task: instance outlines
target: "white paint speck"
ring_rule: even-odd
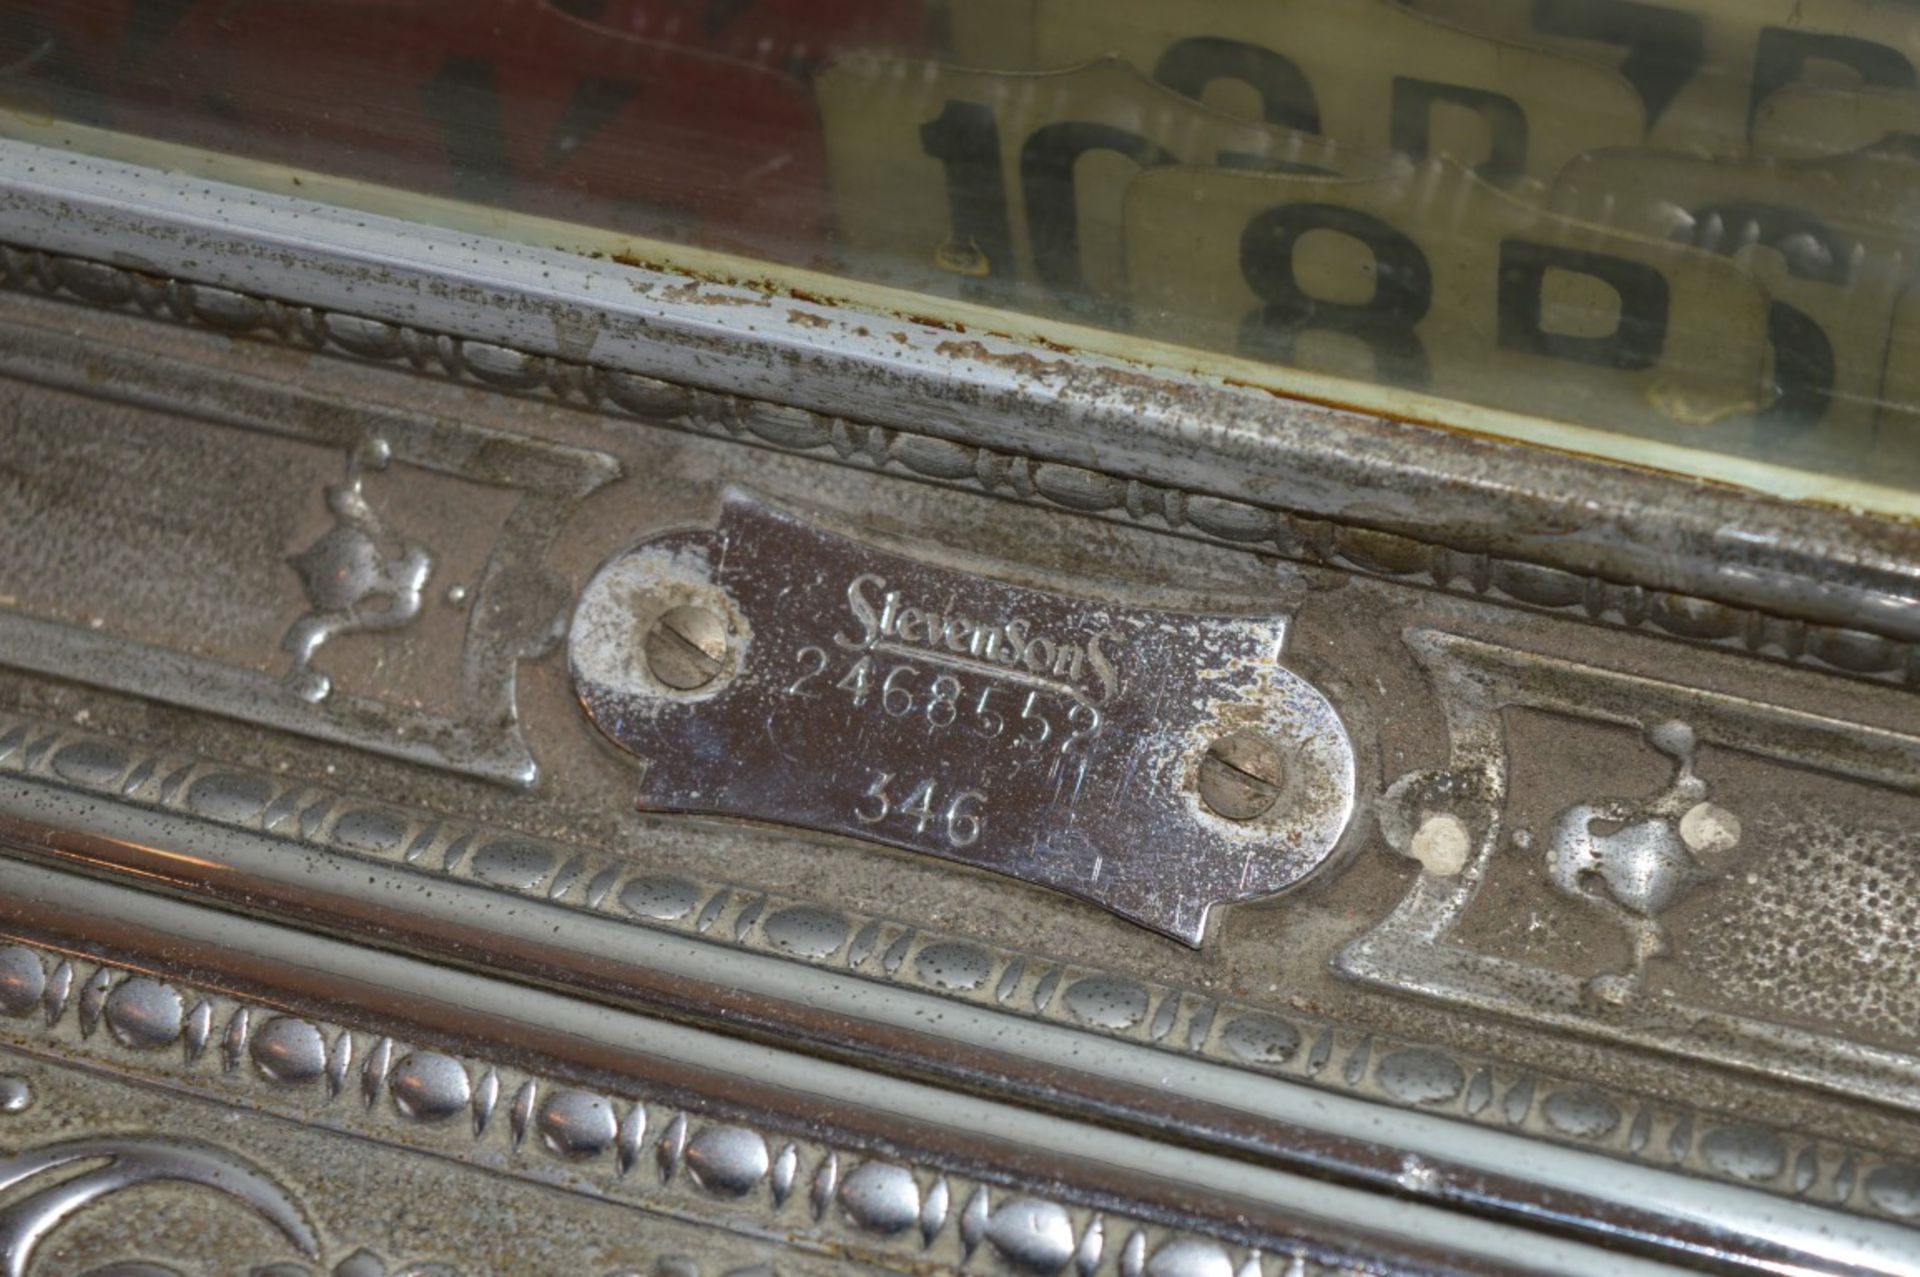
[[[1679,834],[1689,848],[1697,853],[1718,854],[1731,851],[1738,845],[1741,835],[1740,821],[1734,813],[1712,802],[1701,802],[1688,809],[1679,820]]]
[[[1426,817],[1411,839],[1408,853],[1429,872],[1444,877],[1456,876],[1466,865],[1470,848],[1469,835],[1464,823],[1452,813],[1438,813]]]

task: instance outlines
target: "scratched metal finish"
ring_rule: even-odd
[[[715,530],[657,537],[613,559],[585,589],[569,647],[580,699],[603,732],[645,761],[641,808],[742,816],[849,835],[988,868],[1066,891],[1195,946],[1201,942],[1211,904],[1269,895],[1297,883],[1330,857],[1353,811],[1354,757],[1344,729],[1326,697],[1280,663],[1288,626],[1281,616],[1206,616],[1036,589],[869,547],[730,491]],[[677,629],[705,625],[711,652]],[[1230,755],[1241,742],[1255,757],[1243,772]]]
[[[1282,561],[1258,510],[1129,478],[1113,456],[1097,471],[748,399],[558,369],[552,392],[486,393],[514,352],[261,302],[254,341],[45,298],[7,295],[1,400],[14,472],[0,495],[10,533],[0,770],[36,795],[133,821],[142,864],[198,896],[229,835],[263,840],[232,907],[265,916],[307,916],[322,870],[343,886],[334,912],[342,933],[720,1025],[755,1023],[817,1052],[1018,1093],[1045,1108],[1116,1114],[1210,1148],[1257,1128],[1181,1117],[1183,1070],[1219,1070],[1226,1094],[1362,1104],[1394,1193],[1444,1203],[1468,1180],[1435,1167],[1480,1136],[1509,1140],[1469,1173],[1517,1174],[1541,1147],[1619,1176],[1624,1197],[1687,1206],[1704,1190],[1755,1194],[1754,1221],[1799,1209],[1892,1230],[1920,1218],[1910,873],[1920,722],[1911,696],[1781,659],[1831,650],[1783,617],[1740,633],[1769,659],[1671,641],[1672,598],[1442,549],[1416,561],[1363,527],[1326,534],[1340,568]],[[1354,814],[1339,852],[1292,891],[1215,910],[1201,947],[1181,945],[1075,897],[924,854],[760,820],[695,819],[635,810],[644,771],[582,712],[560,640],[594,574],[638,539],[712,526],[727,484],[965,576],[990,576],[1131,607],[1180,589],[1196,611],[1285,621],[1284,665],[1327,694],[1356,749]],[[286,638],[342,611],[299,568],[356,522],[379,559],[354,594],[401,604],[390,625],[336,626],[305,662],[330,688],[275,717],[222,692],[243,677],[278,688],[303,671]],[[793,1009],[833,995],[927,998],[875,1029],[873,1002],[776,1024],[727,958],[792,969]],[[1009,1027],[1085,1035],[1075,1055],[978,1063],[981,1042],[1007,1043]],[[499,484],[481,462],[507,444],[596,486]],[[1095,1067],[1153,1078],[1154,1101],[1111,1107]],[[255,314],[216,289],[166,285],[194,317]],[[682,953],[702,987],[646,989],[654,960]],[[531,787],[471,763],[512,748],[538,762]],[[843,582],[808,624],[854,633]],[[97,1011],[110,991],[76,973],[65,996]],[[1289,1165],[1315,1145],[1275,1135],[1260,1153]],[[1634,1177],[1668,1169],[1704,1187],[1678,1195]],[[439,723],[469,732],[484,752],[418,733]],[[415,608],[408,545],[432,559]],[[1404,1138],[1415,1122],[1440,1127],[1415,1159]],[[136,681],[106,651],[139,654],[152,676]],[[190,836],[160,838],[158,816],[199,822]],[[1683,616],[1722,633],[1721,614],[1695,607]],[[942,1036],[903,1048],[901,1026]]]
[[[548,1188],[535,1175],[490,1173],[432,1148],[380,1136],[381,1126],[427,1127],[479,1145],[473,1126],[416,1104],[418,1090],[466,1083],[451,1058],[422,1052],[388,1059],[399,1096],[356,1106],[368,1119],[354,1132],[283,1121],[264,1106],[152,1084],[127,1070],[89,1069],[62,1058],[65,1052],[7,1047],[0,1059],[0,1273],[105,1277],[454,1277],[759,1277],[812,1275],[898,1271],[904,1266],[865,1262],[851,1247],[823,1255],[645,1208],[652,1205]],[[134,981],[145,1001],[172,995],[172,985]],[[536,1139],[526,1158],[561,1161]],[[250,1065],[252,1081],[278,1086]]]

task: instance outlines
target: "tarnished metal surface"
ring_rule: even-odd
[[[901,1272],[1078,1272],[1088,1277],[1329,1274],[1350,1271],[1656,1277],[1675,1268],[1558,1238],[1532,1237],[1432,1205],[1387,1200],[1355,1189],[913,1081],[464,974],[16,863],[0,863],[0,939],[0,964],[16,1000],[0,1006],[0,1043],[388,1144],[409,1147],[634,1210],[725,1227]],[[1889,1267],[1868,1227],[1768,1254],[1810,1253],[1827,1271]],[[192,944],[215,986],[136,975],[154,935]],[[394,1037],[366,1001],[375,993],[425,1003]],[[1738,1236],[1710,1221],[1688,1241],[1695,1254],[1734,1253]],[[43,902],[36,918],[8,908],[29,892]],[[328,1000],[343,987],[364,995],[347,1007]]]
[[[110,1274],[127,1277],[246,1274],[250,1277],[474,1277],[510,1273],[539,1277],[761,1277],[898,1270],[864,1262],[854,1248],[810,1251],[580,1193],[560,1193],[395,1141],[359,1138],[274,1115],[279,1105],[232,1095],[191,1096],[178,1086],[154,1087],[138,1068],[103,1069],[45,1044],[0,1049],[0,1268],[11,1274]],[[157,1052],[177,987],[134,976],[120,980],[95,1024],[131,1060]],[[443,1099],[449,1057],[422,1052],[387,1056],[374,1114],[429,1129],[447,1119],[424,1106]],[[245,1068],[266,1094],[290,1097],[299,1090],[260,1070],[250,1055]],[[15,979],[26,971],[22,949],[9,949],[0,958]],[[79,1015],[70,1005],[60,1015],[71,1024]]]
[[[1869,810],[1920,794],[1920,736],[1871,729],[1765,703],[1526,655],[1483,642],[1423,630],[1407,637],[1447,703],[1452,754],[1446,765],[1400,776],[1382,794],[1381,825],[1389,842],[1424,870],[1394,912],[1340,953],[1335,966],[1351,975],[1433,998],[1748,1068],[1893,1104],[1912,1104],[1920,1068],[1907,1033],[1910,948],[1899,943],[1911,915],[1909,889],[1886,872],[1911,844],[1863,811],[1843,838],[1791,808],[1795,771],[1817,766],[1836,782],[1828,792],[1876,793]],[[1671,770],[1648,794],[1616,794],[1610,786],[1575,792],[1555,809],[1510,800],[1529,767],[1503,740],[1500,716],[1525,709],[1550,712],[1566,723],[1636,728]],[[1513,928],[1473,923],[1477,898],[1496,877],[1506,879],[1491,909],[1505,913],[1517,903],[1567,905],[1616,935],[1625,951],[1602,971],[1571,972],[1541,944],[1517,943]],[[1675,951],[1673,929],[1707,932],[1705,970],[1678,979],[1663,970]],[[1502,861],[1511,857],[1536,866],[1525,893]],[[1714,896],[1718,908],[1703,913],[1698,900]]]
[[[923,1091],[911,1107],[886,1098],[900,1068],[1087,1121],[1120,1112],[1240,1158],[1391,1192],[1396,1213],[1412,1200],[1462,1206],[1508,1221],[1557,1221],[1604,1240],[1668,1257],[1727,1256],[1734,1267],[1798,1266],[1813,1272],[1914,1272],[1908,1234],[1896,1224],[1755,1194],[1739,1174],[1708,1185],[1406,1110],[1387,1117],[1360,1099],[1326,1095],[1247,1071],[1250,1054],[1284,1051],[1287,1020],[1222,1008],[1234,1065],[1172,1060],[1141,1045],[1099,1041],[1087,1032],[1127,1003],[1135,986],[1110,975],[1081,976],[1061,996],[1073,1013],[1050,1025],[1011,1021],[1002,1008],[956,1006],[928,993],[820,977],[811,966],[724,950],[700,936],[661,936],[527,901],[503,904],[478,884],[456,884],[176,816],[109,807],[31,780],[0,784],[0,846],[189,895],[368,936],[396,902],[408,902],[415,934],[447,946],[488,946],[492,971],[562,977],[569,991],[624,1005],[675,1010],[727,1006],[728,1022],[864,1066],[868,1077],[832,1067],[817,1091],[772,1103],[774,1111],[880,1138],[888,1148],[944,1148],[951,1132],[1016,1134],[1053,1153],[1084,1146],[1070,1125],[1014,1114],[989,1127],[959,1094]],[[261,998],[397,995],[431,986],[436,997],[408,1013],[407,1034],[501,1035],[518,1049],[650,1079],[661,1075],[660,1051],[610,1060],[609,1024],[635,1022],[584,1002],[576,1011],[545,995],[514,994],[442,968],[386,962],[350,947],[0,860],[0,933],[38,944],[118,944],[133,967],[157,943],[189,946],[197,968],[228,982],[263,981]],[[693,1055],[709,1084],[728,1079],[765,1106],[773,1094],[800,1091],[807,1064],[726,1039],[695,1033]],[[1381,1043],[1380,1079],[1416,1105],[1441,1099],[1452,1064],[1436,1052]],[[84,981],[72,968],[51,975],[14,955],[23,986],[18,1015],[46,1008],[53,1029]],[[777,908],[764,931],[787,952],[841,924],[823,905]],[[213,1067],[214,1012],[175,1021],[161,1046],[184,1034],[186,1072]],[[315,1047],[299,1080],[317,1084],[329,1059],[343,1077],[355,1055],[328,1031],[299,1034]],[[1569,1085],[1547,1092],[1543,1105],[1593,1123],[1611,1101]],[[916,965],[941,974],[970,962],[967,946],[945,938],[920,947]],[[1770,1136],[1737,1128],[1706,1128],[1701,1143],[1764,1157]],[[632,910],[658,909],[663,883],[642,875],[620,890]],[[536,843],[490,842],[477,855],[511,865],[540,855]],[[1165,1173],[1162,1159],[1135,1144],[1132,1157],[1106,1157],[1127,1174]],[[227,1008],[227,1056],[238,1057],[251,1021]],[[1899,1166],[1857,1167],[1874,1184],[1898,1185]],[[478,1137],[505,1093],[475,1098]],[[1236,1191],[1231,1172],[1208,1180],[1209,1202]],[[99,1008],[118,974],[110,968],[88,985]],[[1055,1166],[1052,1180],[1092,1187],[1085,1162],[1073,1173]],[[1366,1067],[1371,1037],[1343,1062],[1343,1073]],[[734,929],[768,904],[760,898],[729,920]],[[1537,1083],[1523,1078],[1502,1103],[1508,1109]]]
[[[1346,733],[1324,696],[1280,663],[1287,629],[1281,618],[1203,616],[1034,589],[860,544],[731,492],[713,531],[656,537],[615,558],[588,583],[572,626],[571,665],[582,702],[600,729],[644,762],[640,807],[750,817],[858,837],[968,863],[1061,889],[1193,945],[1201,941],[1211,905],[1272,894],[1302,880],[1333,852],[1352,812],[1354,761]]]
[[[0,241],[93,261],[137,263],[140,276],[206,284],[215,323],[234,330],[271,331],[275,322],[247,298],[275,298],[375,322],[348,344],[400,357],[398,329],[420,329],[430,349],[453,333],[477,347],[470,375],[491,386],[531,390],[557,375],[564,397],[592,391],[583,369],[607,375],[617,405],[625,378],[652,379],[860,422],[874,422],[1259,508],[1264,528],[1235,519],[1232,535],[1293,557],[1319,558],[1323,520],[1411,541],[1395,551],[1396,570],[1445,588],[1472,579],[1453,552],[1689,597],[1671,626],[1632,592],[1578,600],[1589,619],[1614,617],[1766,653],[1779,647],[1759,618],[1787,618],[1836,629],[1834,666],[1909,681],[1908,647],[1920,634],[1920,533],[1903,523],[1761,497],[1724,487],[1289,400],[1275,390],[1060,350],[1003,335],[997,312],[977,311],[973,330],[673,274],[411,223],[0,140]],[[79,278],[80,294],[122,304],[137,301],[138,283]],[[1898,640],[1898,654],[1879,653],[1878,639]],[[191,288],[163,306],[193,304]]]
[[[58,441],[18,415],[5,427],[14,480],[9,511],[18,534],[0,595],[0,660],[51,675],[83,666],[95,684],[143,693],[306,736],[520,786],[533,782],[537,768],[519,731],[514,694],[517,663],[558,641],[568,595],[539,560],[584,497],[618,476],[617,462],[603,451],[552,445],[425,415],[354,412],[307,390],[278,400],[270,410],[215,415],[222,424],[188,439],[155,424],[61,413]],[[382,636],[434,652],[458,647],[463,658],[428,675],[421,660],[392,661],[376,688],[342,686],[321,670],[358,636]],[[28,330],[5,341],[19,370],[59,342]],[[416,536],[399,507],[457,508],[458,516]],[[315,485],[311,501],[287,501],[282,486],[294,477]]]
[[[746,334],[714,327],[699,380],[728,394],[601,363],[577,328],[565,355],[418,325],[465,309],[353,315],[348,291],[302,295],[314,258],[286,266],[287,291],[260,294],[134,267],[8,249],[0,301],[0,913],[30,955],[0,956],[0,1033],[16,1049],[689,1221],[787,1255],[850,1255],[917,1271],[1002,1265],[1140,1275],[1305,1269],[1406,1246],[1412,1270],[1497,1269],[1571,1236],[1624,1254],[1728,1269],[1910,1272],[1920,1266],[1912,893],[1919,718],[1898,607],[1872,620],[1860,589],[1900,579],[1899,563],[1772,592],[1789,562],[1829,562],[1836,542],[1773,543],[1742,579],[1656,493],[1603,485],[1591,499],[1642,557],[1592,559],[1586,532],[1556,558],[1450,547],[1301,509],[1360,511],[1333,435],[1304,468],[1275,479],[1280,453],[1208,459],[1150,412],[1130,426],[1155,447],[1012,428],[1032,378],[985,405],[976,438],[958,391],[849,392],[842,412],[795,404],[840,374],[789,373],[781,403],[735,372],[777,356]],[[984,869],[1039,846],[1040,832],[1002,844],[997,807],[966,846],[947,839],[948,792],[1035,792],[1048,773],[938,734],[971,721],[989,746],[980,692],[951,698],[927,655],[991,662],[1018,618],[1046,677],[1081,694],[1046,719],[1056,734],[1078,704],[1102,713],[1087,744],[1154,751],[1161,817],[1246,830],[1288,809],[1295,758],[1262,733],[1265,705],[1239,699],[1221,716],[1192,699],[1216,665],[1179,646],[1100,644],[1117,692],[1104,698],[1090,640],[1127,617],[1257,643],[1258,669],[1317,699],[1311,744],[1351,759],[1341,845],[1292,889],[1213,908],[1197,948],[1071,894]],[[592,586],[665,545],[706,550],[704,575],[644,614]],[[1194,864],[1194,841],[1109,803],[1107,841],[1139,864]],[[837,800],[868,799],[870,755],[899,753],[926,774],[882,791],[912,818],[879,840]],[[742,697],[709,736],[744,774],[728,801],[692,800],[704,762],[702,714]],[[605,732],[582,709],[564,631],[606,657]],[[1684,592],[1576,570],[1714,561]],[[682,1030],[711,1043],[669,1065],[610,1032]],[[459,1247],[374,1247],[385,1263],[456,1262]],[[1487,1243],[1437,1259],[1436,1228],[1471,1223]],[[165,1136],[152,1108],[91,1138]],[[287,1260],[331,1273],[345,1235],[318,1227],[319,1256]],[[852,1098],[910,1085],[918,1108],[875,1108]],[[1128,698],[1145,685],[1185,699],[1181,718]],[[892,717],[880,642],[904,644]],[[1268,1184],[1279,1195],[1251,1215],[1232,1186]],[[1284,1196],[1302,1185],[1339,1188],[1339,1207]],[[0,1159],[35,1156],[51,1135],[5,1141]],[[1764,508],[1728,535],[1778,538]],[[238,262],[236,247],[205,230],[206,261]],[[985,702],[1012,734],[1027,700]]]

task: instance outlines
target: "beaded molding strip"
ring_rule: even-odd
[[[443,334],[23,247],[0,245],[0,285],[254,337],[264,337],[514,393],[545,395],[567,405],[880,472],[902,472],[914,478],[1415,585],[1632,630],[1639,630],[1883,683],[1920,688],[1920,646],[1881,634],[1765,613],[1696,596],[1623,584],[1517,559],[1500,557],[1031,457],[726,394],[697,390],[638,375]]]
[[[1287,1015],[827,906],[635,867],[628,859],[383,804],[368,804],[341,793],[181,755],[138,753],[110,739],[13,715],[0,715],[0,771],[53,782],[120,802],[188,815],[354,857],[387,862],[572,908],[903,985],[1120,1039],[1201,1056],[1274,1076],[1895,1220],[1920,1219],[1920,1166],[1861,1147],[1750,1123],[1731,1123],[1679,1106],[1298,1015]]]
[[[992,1270],[1122,1277],[1308,1277],[1344,1273],[1296,1255],[1277,1257],[1121,1216],[995,1188],[985,1182],[778,1135],[635,1096],[582,1089],[554,1079],[240,1001],[160,979],[19,944],[0,948],[0,1037],[21,1049],[268,1111],[308,1125],[401,1145],[555,1187],[727,1227],[773,1230],[800,1248],[906,1272]]]

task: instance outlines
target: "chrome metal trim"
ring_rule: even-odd
[[[312,966],[321,947],[338,947],[364,964],[384,961],[368,944],[399,947],[623,1006],[681,1017],[715,1016],[728,1027],[927,1075],[980,1092],[993,1091],[1092,1121],[1176,1131],[1191,1145],[1433,1202],[1634,1245],[1645,1252],[1781,1272],[1920,1273],[1920,1254],[1912,1230],[1345,1097],[908,990],[496,894],[392,866],[355,862],[193,819],[100,803],[36,781],[0,780],[0,838],[12,848],[160,889],[261,912],[358,941],[288,940],[288,960]],[[101,883],[83,888],[65,876],[15,862],[0,866],[0,924],[26,936],[50,925],[55,907],[79,909],[90,894],[116,903],[68,934],[106,939],[172,919],[167,934],[191,943],[195,969],[208,969],[211,950],[260,925]],[[822,1094],[847,1096],[884,1079],[850,1071]],[[556,1019],[515,1039],[525,1049],[569,1035]],[[376,986],[360,981],[325,997],[370,999]],[[476,978],[441,969],[432,977],[450,987]],[[985,1129],[943,1119],[952,1130]],[[735,1042],[728,1053],[760,1051]]]
[[[1141,982],[1099,961],[1063,963],[1039,953],[990,947],[963,935],[845,910],[822,899],[772,896],[743,881],[700,881],[576,844],[531,839],[502,826],[477,824],[226,764],[140,749],[101,735],[0,714],[0,769],[95,800],[178,814],[303,847],[307,854],[408,865],[414,872],[610,919],[624,927],[646,927],[965,1002],[1385,1104],[1462,1120],[1895,1222],[1911,1218],[1900,1188],[1916,1174],[1910,1161],[1852,1140],[1836,1140],[1528,1068],[1509,1071],[1501,1061],[1288,1008],[1284,1015],[1193,988]],[[1397,1061],[1419,1061],[1451,1079],[1452,1100],[1437,1100],[1431,1090],[1386,1082]],[[1723,1156],[1753,1136],[1779,1150],[1779,1173],[1755,1180],[1753,1165]],[[1567,1116],[1595,1103],[1615,1116],[1604,1134]],[[1139,1008],[1116,1019],[1113,1005]]]
[[[954,440],[896,425],[872,425],[754,398],[705,390],[599,366],[194,281],[0,242],[0,285],[248,337],[264,338],[476,385],[491,391],[544,396],[565,405],[858,468],[1118,522],[1607,626],[1636,630],[1883,683],[1920,686],[1920,646],[1878,632],[1733,606],[1700,595],[1652,588],[1491,552],[1461,550],[1396,532],[1139,480],[1117,470],[1100,470]],[[161,374],[151,362],[79,335],[9,321],[0,356],[7,374],[55,387],[145,404],[190,405],[209,420],[242,421],[282,402],[275,389],[229,373],[208,378],[176,367]]]
[[[670,1094],[696,1080],[707,1102],[773,1116],[774,1129],[881,1145],[930,1161],[929,1144],[964,1173],[1059,1185],[1068,1194],[1111,1211],[1143,1210],[1142,1219],[1260,1247],[1299,1238],[1318,1251],[1359,1244],[1395,1270],[1636,1275],[1677,1271],[1664,1263],[1630,1256],[1612,1247],[1637,1239],[1631,1210],[1598,1231],[1601,1248],[1175,1145],[1159,1140],[738,1039],[474,975],[21,862],[0,860],[0,935],[152,970],[160,947],[190,945],[200,982],[278,1007],[349,1006],[377,1033],[412,1023],[415,1034],[551,1064],[577,1080],[648,1079],[640,1088]],[[1861,1231],[1806,1233],[1807,1249],[1786,1253],[1740,1231],[1749,1216],[1725,1216],[1672,1259],[1766,1272],[1916,1272],[1920,1260],[1880,1248]],[[1402,1187],[1417,1194],[1429,1168],[1417,1158],[1402,1166]],[[146,1066],[155,1081],[185,1074],[161,1061]]]
[[[1582,457],[1482,439],[1283,398],[1216,378],[1057,352],[983,331],[956,342],[954,328],[667,274],[107,161],[13,140],[0,140],[0,240],[592,365],[852,419],[908,426],[933,435],[1392,533],[1471,554],[1484,554],[1903,640],[1920,637],[1920,528],[1746,493]]]

